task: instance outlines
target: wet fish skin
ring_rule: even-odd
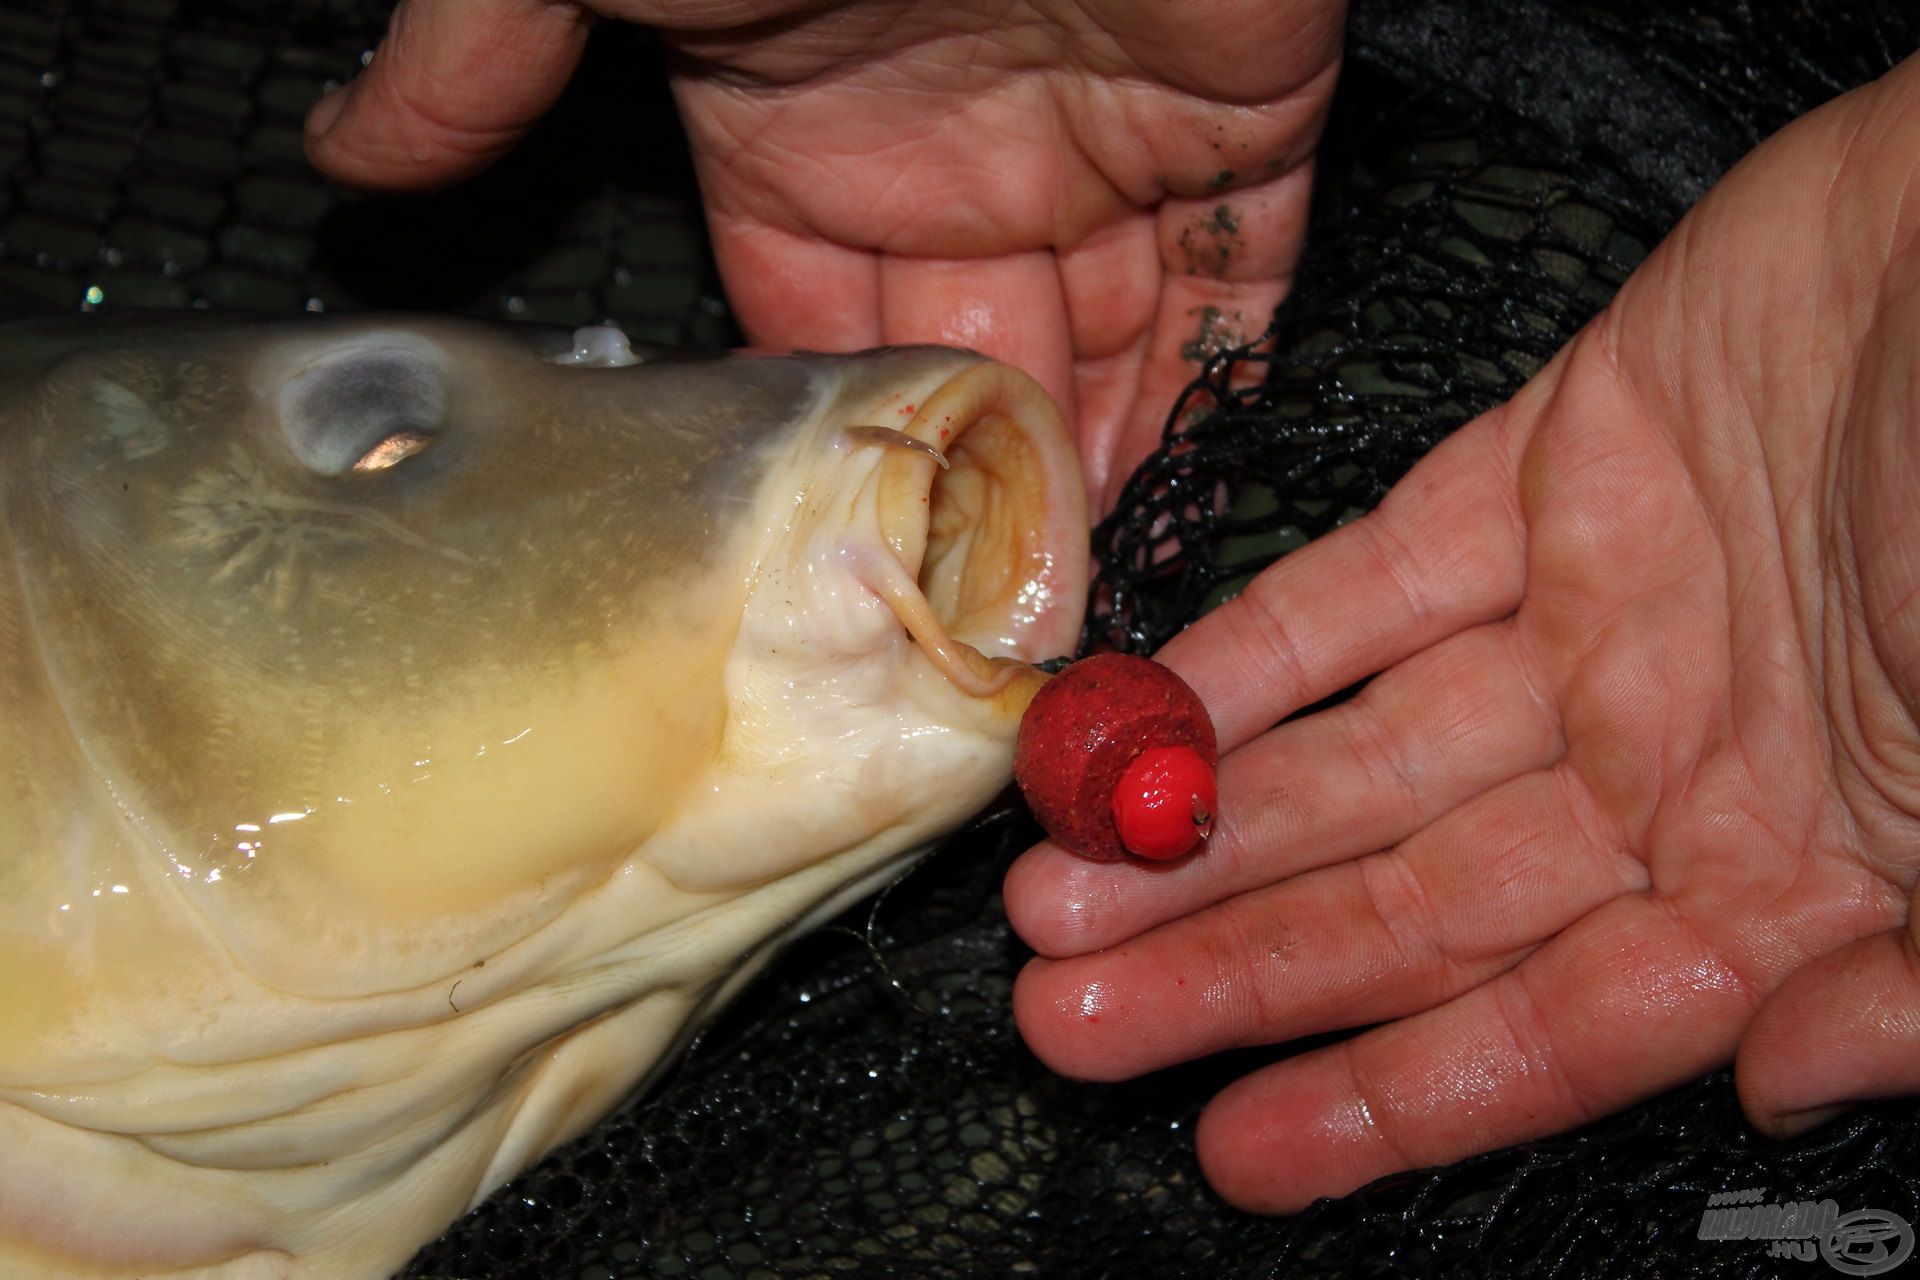
[[[1056,411],[1024,377],[964,353],[922,348],[835,357],[655,361],[609,369],[603,333],[573,366],[574,336],[431,317],[376,317],[295,322],[0,327],[0,674],[0,1270],[10,1274],[382,1275],[467,1205],[620,1099],[791,932],[850,900],[1003,786],[1026,681],[985,695],[914,641],[876,583],[920,580],[937,606],[914,617],[977,651],[1033,661],[1073,647],[1084,588],[1086,522],[1070,445]],[[846,442],[847,425],[893,426],[949,454],[959,476],[936,490],[932,457]]]

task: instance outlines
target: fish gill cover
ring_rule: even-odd
[[[1234,1054],[1117,1086],[1068,1083],[1039,1066],[1012,1032],[1009,989],[1024,955],[998,909],[999,873],[1037,834],[1022,812],[988,816],[873,904],[796,946],[652,1092],[507,1186],[418,1257],[407,1274],[427,1278],[942,1276],[1750,1275],[1757,1255],[1696,1240],[1708,1195],[1757,1186],[1915,1217],[1920,1115],[1913,1103],[1879,1104],[1787,1145],[1754,1137],[1722,1072],[1583,1130],[1383,1182],[1278,1222],[1231,1211],[1208,1191],[1191,1156],[1192,1123],[1212,1090],[1286,1049]],[[1910,4],[1628,0],[1592,8],[1527,0],[1355,0],[1348,65],[1321,162],[1315,221],[1295,290],[1262,348],[1209,353],[1203,379],[1169,415],[1174,433],[1098,531],[1097,636],[1146,652],[1265,563],[1372,505],[1435,441],[1516,390],[1610,295],[1683,210],[1742,153],[1789,119],[1884,70],[1920,44],[1920,11]],[[611,317],[646,339],[715,348],[731,338],[670,104],[656,77],[630,75],[645,40],[611,26],[541,134],[496,172],[447,194],[402,205],[346,198],[320,185],[299,156],[299,118],[325,82],[348,74],[385,23],[379,0],[0,0],[0,298],[41,304],[334,310],[406,305],[581,324]],[[598,124],[616,107],[631,120],[626,147],[606,149]]]

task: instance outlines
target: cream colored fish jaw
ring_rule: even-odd
[[[936,809],[981,807],[1006,784],[1020,715],[1044,677],[1029,664],[1073,650],[1085,588],[1083,493],[1069,433],[1052,401],[1024,373],[965,354],[908,351],[886,356],[927,366],[879,403],[866,403],[854,388],[825,407],[818,450],[797,452],[788,468],[770,480],[764,501],[789,513],[756,560],[728,674],[729,719],[713,783],[646,849],[648,863],[685,890],[711,892],[792,872],[829,828],[889,845],[895,857],[937,834]],[[902,432],[948,454],[950,471],[922,452],[845,440],[843,423],[871,423],[892,416]],[[725,824],[742,851],[733,859],[715,857],[709,833]],[[939,807],[924,804],[916,780],[938,775],[950,792]]]
[[[865,546],[852,551],[857,574],[888,604],[935,668],[971,697],[989,698],[1017,684],[1028,700],[1041,682],[1029,663],[1071,652],[1077,643],[1078,609],[1053,606],[1085,596],[1084,563],[1056,560],[1057,547],[1074,545],[1087,520],[1070,433],[1056,406],[1032,378],[1009,366],[982,362],[955,375],[921,405],[900,433],[940,452],[943,462],[907,451],[884,456],[875,477],[877,518],[888,556]]]

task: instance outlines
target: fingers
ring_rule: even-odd
[[[774,349],[857,350],[882,344],[879,262],[877,255],[765,224],[755,218],[710,211],[709,221],[715,255],[727,297],[750,344]]]
[[[1376,512],[1332,533],[1267,569],[1240,594],[1173,639],[1157,657],[1188,680],[1210,709],[1223,751],[1239,745],[1283,717],[1467,628],[1500,618],[1517,608],[1526,581],[1525,532],[1514,489],[1521,436],[1508,430],[1508,408],[1491,411],[1443,443],[1396,485]]]
[[[1596,828],[1584,791],[1562,771],[1532,773],[1471,802],[1392,851],[1255,890],[1143,935],[1111,951],[1059,961],[1035,960],[1018,977],[1014,1005],[1021,1032],[1038,1056],[1064,1075],[1117,1080],[1225,1048],[1286,1041],[1299,1036],[1420,1013],[1507,970],[1531,949],[1591,910],[1646,882],[1642,865],[1619,851],[1591,843],[1582,834]]]
[[[1143,449],[1129,450],[1120,444],[1130,422],[1145,411],[1138,397],[1162,281],[1154,217],[1144,212],[1119,220],[1095,232],[1078,244],[1058,251],[1059,276],[1070,325],[1078,412],[1074,424],[1081,446],[1092,511],[1098,516],[1111,506],[1105,499],[1118,472],[1122,477],[1159,441],[1159,423]],[[1152,406],[1162,420],[1173,400],[1171,395]]]
[[[752,215],[717,211],[709,215],[716,258],[729,299],[750,342],[771,348],[856,349],[885,344],[936,343],[966,347],[1019,367],[1039,381],[1070,416],[1074,407],[1072,371],[1059,278],[1051,253],[1033,252],[979,260],[909,258],[844,247],[810,235],[770,225]]]
[[[1076,408],[1066,307],[1055,257],[1050,251],[1037,250],[974,260],[882,256],[880,272],[881,329],[884,342],[937,342],[969,348],[1019,367],[1036,379],[1052,396],[1072,422]]]
[[[1005,896],[1009,918],[1023,939],[1042,955],[1058,958],[1106,948],[1213,903],[1321,866],[1395,845],[1463,802],[1516,776],[1551,765],[1565,751],[1555,714],[1506,624],[1468,630],[1389,670],[1347,703],[1271,731],[1221,760],[1219,818],[1204,854],[1174,863],[1096,863],[1045,844],[1023,856],[1008,872]]]
[[[1756,999],[1751,985],[1658,900],[1635,896],[1616,900],[1571,928],[1511,971],[1431,1011],[1267,1068],[1224,1089],[1204,1112],[1195,1136],[1200,1162],[1209,1180],[1227,1200],[1256,1212],[1293,1212],[1318,1196],[1343,1194],[1388,1173],[1441,1163],[1568,1128],[1694,1077],[1728,1060]]]
[[[1311,165],[1303,162],[1278,178],[1202,199],[1167,197],[1151,217],[1133,218],[1060,253],[1060,274],[1073,322],[1073,345],[1087,402],[1079,420],[1097,511],[1109,510],[1136,465],[1160,445],[1167,411],[1213,351],[1253,339],[1265,328],[1290,283],[1304,234],[1310,195]]]
[[[1761,1006],[1740,1044],[1735,1077],[1743,1109],[1756,1127],[1776,1137],[1793,1137],[1838,1115],[1854,1103],[1871,1099],[1920,1093],[1920,955],[1907,928],[1860,939],[1800,968]]]
[[[355,81],[318,102],[308,117],[306,143],[310,160],[326,175],[353,186],[412,191],[442,186],[478,172],[502,156],[555,101],[582,55],[589,19],[580,6],[567,0],[402,0],[371,65]]]
[[[1238,314],[1257,332],[1280,298],[1282,280],[1164,282],[1150,218],[1122,219],[1067,252],[1036,250],[970,259],[920,257],[848,248],[723,207],[710,213],[716,255],[729,298],[751,341],[771,347],[847,348],[887,343],[930,342],[964,346],[1016,365],[1036,378],[1075,423],[1091,505],[1102,512],[1133,466],[1159,443],[1165,412],[1198,368],[1190,349]],[[1227,216],[1234,245],[1261,219],[1246,210],[1244,225]],[[1274,262],[1297,253],[1297,238],[1278,241]],[[1254,259],[1243,254],[1233,270],[1254,270]]]
[[[1158,211],[1158,238],[1163,280],[1134,409],[1117,444],[1104,510],[1112,506],[1133,469],[1160,445],[1168,409],[1215,351],[1254,340],[1269,325],[1281,300],[1291,287],[1306,228],[1311,194],[1312,164],[1304,161],[1273,180],[1206,199],[1167,198]]]

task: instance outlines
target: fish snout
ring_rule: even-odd
[[[1015,719],[1046,677],[1031,664],[1073,652],[1078,643],[1088,579],[1087,514],[1074,441],[1060,410],[1032,378],[1009,365],[981,361],[961,369],[922,401],[907,422],[895,428],[853,427],[847,432],[855,443],[886,448],[871,480],[879,540],[852,548],[851,568],[863,585],[883,599],[925,659],[954,689],[970,697],[1006,704]]]
[[[711,892],[805,874],[854,877],[923,846],[967,819],[1007,784],[1020,717],[1046,677],[1032,665],[1076,648],[1088,585],[1088,527],[1076,452],[1062,415],[1036,383],[1016,370],[964,353],[918,349],[827,359],[839,384],[810,418],[803,442],[765,486],[773,534],[754,559],[742,621],[728,659],[724,738],[707,781],[647,846],[647,862],[681,890]],[[847,435],[889,420],[898,425]]]

